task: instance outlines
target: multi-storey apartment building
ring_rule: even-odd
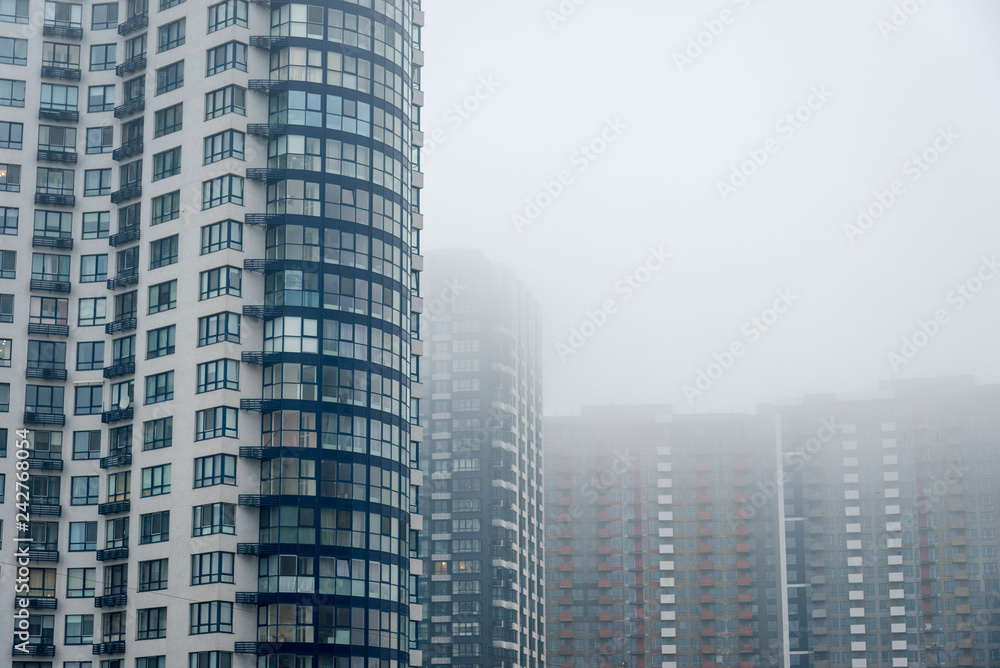
[[[491,263],[479,252],[449,251],[430,254],[423,288],[427,299],[427,352],[423,372],[430,395],[421,404],[427,437],[420,453],[425,477],[420,500],[424,521],[425,578],[420,583],[426,619],[420,630],[426,664],[490,668],[545,668],[544,608],[544,522],[542,492],[540,328],[537,303],[510,271]]]
[[[419,127],[422,11],[418,0],[324,0],[315,3],[171,0],[84,3],[16,0],[0,5],[0,431],[0,609],[0,636],[14,640],[0,664],[26,668],[393,668],[421,662],[410,625],[419,618],[415,582],[420,567],[411,522],[419,479],[417,413],[420,297]],[[25,628],[14,626],[18,539],[30,539]],[[16,489],[14,434],[28,431],[29,499]],[[27,501],[28,523],[16,520],[17,501]]]
[[[995,445],[1000,437],[1000,386],[980,386],[968,378],[886,383],[878,392],[849,395],[813,395],[796,402],[760,406],[754,415],[672,416],[667,408],[590,409],[580,417],[546,419],[549,601],[549,648],[551,660],[563,666],[788,666],[800,668],[1000,665],[1000,584],[996,512],[1000,481]],[[620,546],[642,538],[645,558],[633,560]],[[618,561],[635,567],[634,580],[626,571],[616,580]],[[630,510],[628,502],[641,497],[642,511]],[[644,583],[647,594],[639,606],[641,593],[628,593]],[[621,462],[637,462],[635,474]]]

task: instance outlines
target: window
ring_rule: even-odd
[[[71,238],[72,234],[72,212],[64,212],[41,210],[36,210],[34,221],[34,235],[51,238]]]
[[[44,24],[48,26],[82,28],[82,5],[63,2],[46,1],[44,7]]]
[[[63,415],[64,395],[64,387],[27,385],[25,397],[25,410],[28,412],[51,415]]]
[[[0,367],[10,367],[12,358],[12,340],[4,338],[0,340]],[[45,367],[41,366],[35,366],[30,363],[30,348],[31,344],[37,344],[40,342],[29,342],[29,368],[56,368],[52,366]],[[52,364],[54,362],[48,362],[48,364]]]
[[[181,4],[187,0],[160,0],[160,5],[159,7],[160,11],[171,8],[180,4]]]
[[[155,591],[167,589],[168,581],[168,559],[157,559],[155,560],[145,561],[139,562],[139,581],[138,592],[151,591]]]
[[[155,128],[154,137],[156,138],[167,135],[182,129],[183,121],[183,103],[179,103],[155,112]]]
[[[127,39],[125,43],[125,48],[123,56],[125,61],[135,58],[144,57],[146,53],[147,34],[143,33],[131,38]]]
[[[96,342],[78,342],[77,347],[77,364],[76,369],[79,371],[98,370],[102,369],[104,361],[104,341],[98,341]]]
[[[27,66],[27,40],[8,37],[2,37],[0,40],[0,63],[5,64],[23,66]]]
[[[143,450],[154,450],[172,446],[172,417],[166,417],[150,421],[145,422],[143,426],[144,430]]]
[[[209,633],[232,633],[232,614],[233,606],[232,602],[216,601],[194,603],[190,605],[190,635]]]
[[[80,66],[80,45],[49,42],[43,42],[42,66],[79,70]]]
[[[176,294],[177,280],[172,280],[149,287],[149,306],[148,313],[153,314],[172,309],[176,307]]]
[[[182,60],[163,67],[156,70],[156,77],[157,85],[155,94],[158,95],[175,90],[183,86],[184,80],[184,61]]]
[[[97,415],[102,413],[102,397],[103,385],[90,385],[88,386],[75,386],[75,415]]]
[[[20,107],[24,107],[25,99],[25,81],[5,79],[0,79],[0,106]],[[44,92],[46,84],[43,84],[43,101],[44,99]],[[59,88],[69,88],[64,85]],[[50,88],[53,85],[49,84]]]
[[[66,255],[62,255],[41,253],[34,253],[32,256],[32,274],[31,278],[34,280],[44,280],[66,282],[70,281],[70,256]]]
[[[0,207],[0,234],[16,236],[18,232],[19,209],[10,207]]]
[[[211,5],[208,10],[208,34],[233,25],[239,26],[244,28],[248,27],[248,3],[244,0],[226,0],[226,1]]]
[[[116,44],[100,44],[90,46],[90,71],[95,71],[114,70],[116,65]]]
[[[191,586],[215,583],[234,583],[234,553],[226,552],[210,552],[199,554],[193,554],[191,558]]]
[[[28,24],[29,0],[3,0],[0,3],[0,21],[13,23]]]
[[[41,109],[53,111],[78,111],[78,94],[79,90],[77,86],[50,84],[41,84],[41,95],[40,97]],[[111,85],[113,102],[113,84],[112,87]],[[22,104],[12,106],[24,106]]]
[[[189,654],[189,664],[188,668],[231,668],[232,664],[232,652],[214,650],[192,653]]]
[[[107,277],[108,258],[106,254],[99,254],[97,255],[85,255],[81,257],[80,283],[84,283],[105,281]]]
[[[156,197],[152,199],[152,216],[150,225],[153,226],[179,218],[180,204],[180,192],[179,190]]]
[[[222,359],[197,365],[198,377],[197,393],[209,392],[222,389],[239,390],[239,363],[235,360]]]
[[[82,238],[84,240],[108,238],[110,225],[110,212],[106,211],[100,212],[87,212],[83,214]]]
[[[225,266],[206,271],[200,273],[200,287],[199,300],[205,300],[224,295],[241,296],[241,270],[235,267]]]
[[[172,49],[184,44],[186,35],[186,19],[182,18],[167,24],[163,25],[158,28],[158,53]]]
[[[15,298],[13,294],[0,294],[0,323],[13,323],[14,303]]]
[[[36,192],[40,193],[64,195],[74,195],[74,188],[75,174],[73,170],[37,167]]]
[[[109,153],[113,151],[113,136],[114,138],[113,126],[103,126],[87,128],[86,133],[86,154],[96,154]]]
[[[21,165],[6,163],[0,163],[0,191],[7,192],[20,192],[20,185]]]
[[[233,158],[244,160],[245,133],[235,130],[227,130],[204,138],[204,164],[210,164],[228,158]]]
[[[193,531],[192,535],[196,537],[220,533],[225,534],[235,534],[235,505],[228,503],[214,503],[193,507]]]
[[[199,318],[199,334],[198,347],[204,346],[222,342],[240,343],[240,315],[235,313],[227,312],[212,315]]]
[[[145,96],[145,75],[128,80],[123,83],[123,97],[125,102],[143,100]]]
[[[147,355],[146,359],[152,359],[172,354],[175,352],[175,335],[176,325],[164,327],[147,332]]]
[[[117,28],[119,3],[110,3],[94,4],[92,10],[92,30],[104,30]]]
[[[68,299],[63,299],[32,296],[29,308],[29,323],[37,324],[56,325],[68,325]],[[0,251],[0,258],[2,258],[2,251]]]
[[[243,177],[229,174],[203,182],[203,211],[228,203],[243,206],[243,193],[244,181]]]
[[[225,249],[233,249],[242,252],[242,223],[229,219],[201,227],[201,255],[207,254]]]
[[[67,598],[92,598],[95,596],[96,568],[67,568],[67,590],[66,594]]]
[[[91,522],[70,522],[69,527],[70,538],[69,539],[69,552],[82,551],[92,551],[96,550],[97,538],[97,521]]]
[[[99,476],[71,477],[71,505],[95,505],[99,503]]]
[[[137,633],[136,640],[143,640],[161,638],[166,637],[167,613],[167,607],[152,608],[140,609],[137,612]]]
[[[160,655],[156,656],[142,657],[136,659],[136,668],[166,668],[166,655]],[[172,0],[170,1],[177,2],[177,0]]]
[[[195,442],[219,437],[232,438],[238,438],[238,413],[236,409],[231,407],[221,406],[196,412],[196,425]]]
[[[101,450],[101,433],[99,430],[74,432],[72,459],[76,460],[100,459]]]
[[[16,149],[21,150],[23,141],[23,124],[11,122],[0,122],[0,148]]]
[[[140,519],[141,527],[140,544],[149,544],[169,541],[169,510],[157,512],[141,515]]]
[[[142,488],[141,497],[161,495],[170,493],[171,481],[171,463],[157,466],[144,468],[142,470]]]
[[[206,76],[211,76],[233,68],[247,72],[247,45],[236,41],[232,41],[207,50],[206,55],[207,65]],[[23,107],[23,81],[21,98]]]
[[[157,240],[150,243],[150,269],[156,269],[176,263],[178,258],[178,235],[172,235],[172,236]]]
[[[84,615],[66,615],[65,620],[65,645],[74,645],[93,644],[93,631],[94,623],[92,614]]]
[[[107,479],[108,486],[107,493],[107,501],[112,502],[130,500],[130,492],[131,470],[118,473],[108,474]]]
[[[145,402],[147,405],[172,400],[174,393],[174,371],[169,371],[151,375],[146,377],[146,397]]]
[[[112,172],[111,168],[99,169],[85,170],[85,182],[84,197],[110,195],[111,191],[111,182]]]
[[[236,456],[224,454],[217,454],[195,459],[195,466],[194,489],[219,485],[236,485]]]
[[[230,113],[246,116],[246,89],[235,85],[229,85],[206,94],[206,121]]]
[[[0,412],[4,413],[9,412],[10,392],[10,383],[0,383]]]
[[[99,326],[105,324],[106,308],[106,300],[103,296],[98,298],[83,298],[79,299],[79,312],[78,325],[82,327],[87,326]]]
[[[93,113],[109,111],[113,110],[115,106],[115,85],[108,85],[88,86],[88,112]]]
[[[153,182],[179,174],[181,170],[181,147],[176,147],[169,150],[153,155]]]

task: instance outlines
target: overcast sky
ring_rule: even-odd
[[[757,403],[813,392],[874,390],[885,379],[972,373],[981,382],[1000,382],[1000,267],[999,174],[1000,170],[1000,6],[989,0],[848,0],[820,4],[788,0],[574,0],[426,0],[424,91],[424,248],[476,247],[516,271],[543,304],[546,414],[567,414],[593,403],[673,403],[678,412],[749,410]],[[859,222],[859,208],[875,214]]]

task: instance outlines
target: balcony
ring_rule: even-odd
[[[249,641],[247,642],[236,642],[234,646],[235,653],[242,654],[253,654],[259,656],[269,655],[277,653],[278,644],[274,643]]]
[[[267,460],[275,459],[280,457],[280,447],[268,447],[242,446],[239,449],[239,456],[246,459]]]
[[[107,280],[107,289],[114,290],[138,284],[139,280],[138,271],[134,271],[132,272],[119,274],[115,278]]]
[[[145,54],[140,54],[126,60],[117,66],[115,71],[117,76],[121,77],[139,70],[145,69],[147,62]]]
[[[115,547],[117,548],[112,548],[97,550],[96,555],[96,561],[106,561],[124,559],[128,559],[129,553],[129,547]]]
[[[288,45],[288,36],[253,35],[249,39],[249,43],[251,47],[260,48],[265,50],[269,50],[277,48],[282,48]]]
[[[123,36],[140,29],[148,26],[148,11],[135,15],[118,25],[118,34]]]
[[[246,411],[268,413],[281,409],[281,400],[277,399],[262,399],[250,398],[250,399],[240,399],[240,409]]]
[[[257,605],[263,605],[272,604],[277,602],[277,593],[269,592],[237,592],[235,600],[236,604]]]
[[[44,458],[31,457],[27,459],[29,470],[58,471],[62,471],[64,468],[64,463],[62,459],[54,458],[48,459]]]
[[[266,259],[253,258],[249,259],[245,259],[243,265],[244,270],[257,273],[273,273],[281,270],[284,266],[284,260]]]
[[[114,641],[95,644],[93,646],[93,654],[97,655],[124,654],[126,650],[126,645],[125,641]]]
[[[275,543],[237,543],[237,554],[243,555],[262,556],[278,554],[280,551],[280,545]]]
[[[54,656],[55,652],[55,644],[28,644],[26,645],[14,645],[12,652],[15,656]],[[26,648],[27,652],[21,651]]]
[[[30,323],[28,324],[28,334],[69,337],[69,328],[68,324],[31,323]]]
[[[119,161],[135,155],[141,154],[144,149],[144,143],[142,139],[135,139],[123,144],[112,152],[112,156],[115,161]]]
[[[74,164],[78,162],[78,153],[71,151],[43,149],[39,149],[36,156],[38,161],[44,161]]]
[[[248,507],[274,507],[279,505],[277,495],[242,494],[238,496],[238,505]]]
[[[285,224],[285,214],[267,213],[247,213],[245,216],[245,224],[257,227],[274,227]]]
[[[34,515],[51,516],[56,517],[61,516],[61,506],[57,503],[40,503],[34,502],[28,504],[29,511],[29,515]]]
[[[67,281],[59,281],[44,279],[31,279],[29,284],[30,290],[61,293],[69,293],[71,290],[71,282]]]
[[[32,240],[32,247],[37,248],[53,248],[69,250],[73,248],[73,241],[72,237],[58,237],[39,235],[33,235]]]
[[[59,22],[51,21],[46,21],[43,27],[43,35],[47,36],[62,37],[72,39],[82,39],[83,33],[83,28],[79,25],[66,25]]]
[[[122,230],[115,234],[108,237],[109,246],[115,247],[129,243],[135,242],[140,239],[140,229],[137,224]]]
[[[114,364],[103,369],[103,377],[109,379],[119,377],[125,375],[133,375],[135,372],[135,356],[115,360]]]
[[[119,500],[121,501],[116,501],[104,503],[98,505],[98,514],[103,515],[129,512],[131,507],[130,500]]]
[[[114,108],[113,113],[114,117],[119,119],[142,111],[145,109],[145,101],[144,97],[130,99],[123,104]]]
[[[35,204],[62,206],[66,206],[71,207],[75,206],[75,196],[71,194],[56,194],[52,193],[36,192],[34,198]]]
[[[268,94],[277,91],[284,91],[288,89],[288,80],[260,79],[251,79],[248,83],[248,87],[251,91]]]
[[[41,549],[29,548],[28,557],[29,561],[45,562],[52,563],[58,563],[60,558],[59,550]]]
[[[118,409],[102,412],[102,423],[109,424],[133,419],[133,413],[134,409],[131,406],[124,409]]]
[[[286,170],[279,168],[246,168],[246,179],[254,181],[268,183],[272,183],[286,179]]]
[[[128,184],[116,191],[112,192],[110,198],[112,203],[119,203],[140,197],[142,193],[142,188],[140,182],[137,182]]]
[[[75,81],[79,81],[81,77],[81,70],[76,68],[48,65],[41,66],[41,77],[46,78],[52,78]]]
[[[118,607],[127,605],[127,593],[120,593],[95,597],[94,602],[95,607],[99,608],[110,607]]]
[[[46,368],[28,367],[25,372],[25,377],[28,378],[50,380],[67,380],[67,372],[65,368]]]
[[[66,122],[79,122],[79,110],[44,108],[39,108],[38,118],[42,120],[50,120]]]
[[[31,609],[44,609],[53,610],[57,609],[57,599],[55,598],[44,597],[44,598],[26,598],[27,606],[19,606],[15,600],[15,608],[24,607]]]
[[[105,469],[121,466],[126,466],[132,464],[132,456],[130,448],[123,448],[122,451],[117,450],[106,457],[102,457],[99,464],[100,468]]]
[[[243,307],[243,316],[248,318],[257,319],[280,317],[283,313],[283,306],[251,305],[247,305]]]
[[[280,362],[283,354],[279,352],[245,351],[241,355],[241,361],[247,364],[251,364],[259,366],[268,366]]]
[[[117,333],[131,331],[137,329],[137,319],[134,317],[130,317],[126,318],[120,318],[105,325],[105,334],[110,335]]]
[[[262,138],[273,138],[287,134],[287,124],[265,124],[255,123],[247,125],[247,134]]]
[[[34,412],[25,412],[23,418],[24,424],[47,425],[56,425],[61,426],[65,425],[65,414]]]

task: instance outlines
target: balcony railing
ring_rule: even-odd
[[[276,459],[280,457],[281,452],[279,447],[241,446],[239,450],[239,456],[246,459],[267,460]]]
[[[130,500],[119,500],[121,501],[116,501],[104,503],[98,505],[98,514],[102,515],[129,512],[131,507]]]
[[[65,425],[65,414],[34,412],[24,412],[23,421],[26,424],[55,425]]]
[[[53,597],[32,597],[26,599],[28,609],[44,609],[55,610],[58,606],[57,599]],[[18,599],[15,598],[15,607],[25,607],[18,604]]]
[[[127,605],[127,593],[121,593],[119,594],[113,594],[95,597],[94,602],[95,607],[101,608],[108,607],[117,607]]]
[[[145,108],[145,101],[144,97],[140,97],[129,100],[113,109],[113,114],[115,118],[122,118],[144,110]]]
[[[72,237],[57,237],[41,235],[33,235],[32,240],[32,246],[36,248],[53,248],[71,250],[74,246]]]
[[[117,333],[131,331],[137,329],[137,319],[134,317],[127,317],[125,318],[120,318],[105,325],[105,334],[110,335]]]
[[[241,359],[243,363],[251,364],[261,366],[272,365],[280,362],[282,358],[282,353],[278,352],[250,351],[245,351],[241,353]]]
[[[240,400],[240,409],[246,411],[269,413],[280,409],[281,404],[281,400],[277,399],[269,399],[245,398]]]
[[[267,213],[247,213],[245,216],[245,223],[252,226],[259,227],[276,227],[285,223],[285,214]]]
[[[83,35],[83,30],[82,26],[71,26],[46,23],[43,27],[43,35],[68,38],[73,39],[81,39]]]
[[[267,50],[284,47],[288,45],[288,36],[253,35],[249,39],[250,46]]]
[[[68,324],[29,323],[28,328],[28,334],[33,334],[42,335],[67,337],[69,334],[69,328]]]
[[[41,68],[41,76],[44,78],[54,78],[77,81],[81,79],[81,70],[77,68],[59,66],[43,65]]]
[[[55,652],[55,644],[40,644],[14,645],[12,652],[15,656],[54,656]]]
[[[268,94],[277,91],[284,91],[288,89],[288,80],[262,79],[251,79],[248,83],[248,88],[252,91]]]
[[[116,409],[102,413],[102,423],[109,424],[133,419],[134,410],[132,406],[124,409]]]
[[[274,507],[279,505],[278,495],[243,494],[238,495],[238,505],[248,507]]]
[[[138,284],[139,278],[138,272],[121,273],[114,278],[107,280],[107,289],[114,290]]]
[[[61,293],[69,293],[71,290],[71,281],[62,281],[43,279],[33,279],[30,280],[29,286],[31,290]]]
[[[129,553],[129,548],[127,546],[123,547],[109,548],[96,551],[96,561],[107,561],[123,559],[128,559]]]
[[[140,229],[138,225],[134,225],[115,234],[108,237],[109,246],[115,247],[129,243],[135,242],[140,239]]]
[[[283,306],[269,305],[247,305],[243,307],[243,316],[249,318],[258,319],[280,317],[283,313]]]
[[[273,592],[237,592],[235,596],[235,601],[237,604],[256,605],[266,605],[276,603],[278,599],[277,593]]]
[[[268,183],[272,183],[286,179],[286,170],[279,168],[248,168],[246,171],[246,178],[249,180]]]
[[[127,185],[112,193],[110,197],[112,203],[117,203],[140,197],[142,193],[142,188],[140,183],[136,182]]]
[[[103,377],[108,379],[115,378],[125,375],[133,375],[135,372],[135,356],[118,361],[103,369]]]
[[[284,260],[266,259],[253,258],[244,260],[243,268],[247,271],[259,273],[272,273],[281,270],[284,266]]]
[[[72,207],[75,206],[75,196],[71,194],[60,194],[36,192],[34,198],[35,204],[51,205]]]
[[[29,561],[45,562],[50,563],[58,563],[60,558],[59,550],[49,549],[37,549],[29,547],[28,557]]]
[[[136,139],[125,143],[121,146],[112,152],[112,156],[115,161],[119,161],[138,154],[142,153],[144,149],[144,143],[142,139]]]
[[[114,454],[100,459],[100,468],[105,469],[121,466],[126,466],[132,464],[132,456],[131,451],[119,454]]]
[[[27,459],[29,470],[60,471],[64,470],[64,463],[62,459],[49,459],[32,457]]]
[[[252,654],[259,656],[263,656],[277,653],[278,649],[278,645],[274,643],[252,641],[236,642],[234,648],[235,653]]]
[[[38,115],[39,119],[48,120],[53,120],[67,122],[79,122],[79,110],[54,109],[48,108],[40,108]]]
[[[96,655],[123,654],[126,652],[126,645],[125,641],[114,641],[95,644],[93,646],[93,654]]]
[[[287,134],[287,124],[265,124],[256,123],[247,125],[247,134],[254,136],[265,138],[271,138]]]
[[[50,368],[28,367],[25,372],[25,377],[29,378],[49,380],[67,380],[67,370],[64,368]]]
[[[59,162],[73,164],[77,163],[78,159],[78,153],[71,151],[44,149],[37,150],[37,160],[42,161]]]
[[[30,515],[61,516],[61,505],[49,503],[30,503],[28,507]]]
[[[280,553],[280,545],[276,543],[237,543],[237,554],[243,555],[260,556],[274,555]]]
[[[128,59],[116,66],[116,75],[120,77],[145,68],[147,63],[145,54],[141,54]]]
[[[141,28],[148,26],[148,11],[135,15],[118,25],[118,33],[123,36]]]

